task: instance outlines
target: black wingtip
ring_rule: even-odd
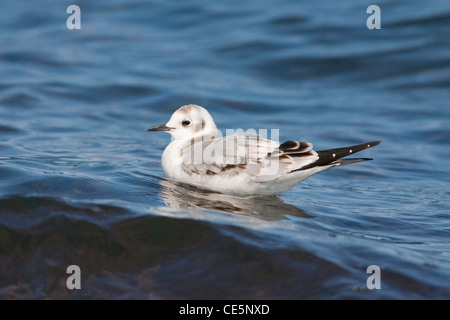
[[[367,143],[372,147],[378,145],[382,143],[382,141],[374,141]]]
[[[363,143],[346,147],[319,151],[318,150],[319,156],[321,155],[325,156],[329,154],[334,154],[336,155],[336,159],[338,159],[345,156],[373,147],[380,144],[383,141],[372,141],[364,143]]]
[[[373,160],[368,158],[360,158],[348,159],[344,160],[340,158],[342,158],[361,151],[375,146],[380,144],[382,141],[373,141],[341,148],[332,149],[317,151],[318,156],[319,158],[314,162],[292,171],[293,172],[308,169],[319,166],[333,165],[334,164],[339,165],[343,165],[358,162],[369,160]]]

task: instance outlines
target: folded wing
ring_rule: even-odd
[[[268,181],[289,174],[318,167],[342,165],[371,159],[364,158],[350,159],[340,159],[349,155],[377,145],[381,141],[374,141],[342,148],[317,151],[313,151],[313,146],[310,142],[287,141],[281,144],[277,142],[263,138],[257,134],[245,133],[240,133],[216,139],[193,142],[183,150],[183,169],[187,174],[216,175],[226,175],[233,176],[244,173],[248,174],[254,181]]]

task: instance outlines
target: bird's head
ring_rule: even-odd
[[[191,104],[180,107],[177,111],[174,112],[169,121],[165,124],[154,126],[146,131],[164,131],[170,133],[175,140],[187,140],[203,138],[217,137],[217,128],[212,117],[207,110],[200,106]]]

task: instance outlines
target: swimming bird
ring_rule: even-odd
[[[198,105],[190,104],[181,107],[175,111],[167,123],[149,128],[147,131],[162,131],[170,133],[173,139],[162,154],[162,167],[165,177],[201,188],[229,194],[248,195],[277,195],[289,190],[302,181],[311,176],[330,168],[373,159],[365,158],[342,159],[349,155],[380,144],[382,141],[373,141],[341,148],[318,151],[314,151],[312,143],[289,140],[283,143],[267,139],[253,132],[242,132],[221,137],[212,117],[206,109]]]

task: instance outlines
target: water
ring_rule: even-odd
[[[450,117],[450,6],[448,1],[379,1],[382,29],[369,31],[366,27],[368,1],[260,1],[256,3],[237,1],[80,1],[82,30],[66,29],[68,1],[11,1],[0,13],[0,299],[63,299],[96,298],[131,299],[213,298],[308,299],[450,299],[449,197]],[[229,128],[280,129],[280,140],[296,139],[313,142],[318,150],[380,139],[384,143],[360,154],[375,161],[333,169],[310,178],[278,198],[236,198],[173,184],[162,179],[160,156],[170,139],[165,133],[146,133],[148,127],[165,122],[177,107],[193,102],[209,109],[221,131]],[[68,290],[66,268],[74,263],[82,269],[82,290]],[[366,285],[369,265],[379,265],[381,272],[381,289],[369,290]]]

